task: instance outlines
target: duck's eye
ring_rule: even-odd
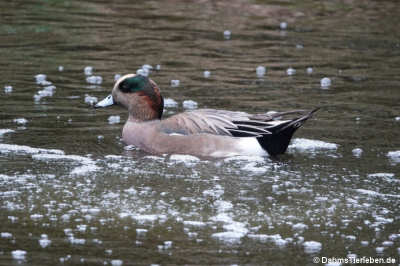
[[[119,84],[119,88],[122,92],[129,93],[137,92],[138,91],[143,90],[146,80],[144,77],[140,76],[136,76],[134,77],[128,78],[124,80]]]
[[[132,84],[133,86],[132,82],[127,82],[127,80],[125,80],[119,84],[119,88],[121,91],[126,93],[134,91],[132,89]]]

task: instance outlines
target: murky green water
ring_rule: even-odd
[[[355,257],[394,258],[400,261],[400,103],[400,33],[397,1],[133,1],[43,1],[1,1],[0,16],[0,258],[0,265],[176,265],[314,265],[313,257]],[[206,160],[185,156],[152,156],[141,151],[127,149],[119,138],[127,112],[117,107],[106,110],[95,110],[84,100],[87,95],[102,98],[111,91],[115,74],[133,73],[144,64],[161,65],[161,70],[151,72],[151,78],[158,83],[165,98],[173,98],[179,107],[166,107],[166,115],[183,111],[182,102],[189,99],[197,102],[199,108],[217,108],[255,112],[325,107],[297,133],[288,153],[277,160],[253,157]],[[100,84],[88,84],[84,70],[86,66],[93,66],[93,75],[103,77]],[[37,84],[34,77],[44,73],[51,84]],[[332,82],[330,89],[321,89],[320,80],[328,76]],[[261,78],[256,75],[256,66],[266,66],[267,74]],[[109,116],[120,116],[120,123],[109,123]],[[171,87],[171,80],[181,80],[178,87]],[[288,22],[287,30],[280,29],[280,22]],[[230,39],[224,38],[224,30],[231,30]],[[288,67],[296,70],[295,75],[287,75]],[[205,70],[212,72],[209,78],[202,76]],[[313,73],[307,74],[307,67],[313,67]]]

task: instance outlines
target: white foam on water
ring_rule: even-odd
[[[17,118],[13,120],[14,122],[15,123],[19,125],[24,125],[29,121],[25,118]]]
[[[169,159],[171,162],[178,163],[183,163],[187,166],[192,166],[194,165],[200,161],[200,159],[194,156],[190,155],[176,154],[172,154]]]
[[[306,70],[307,74],[312,74],[313,72],[313,68],[312,67],[308,67]]]
[[[330,78],[326,77],[325,77],[321,79],[320,82],[321,88],[326,89],[330,87],[332,83]]]
[[[36,83],[39,84],[45,81],[46,81],[47,76],[44,74],[37,74],[36,76],[35,74]]]
[[[161,70],[161,65],[159,64],[157,64],[155,68],[157,70]]]
[[[42,238],[40,239],[39,240],[39,245],[43,248],[44,248],[48,247],[51,243],[52,241],[47,238]]]
[[[86,78],[87,83],[92,84],[101,84],[103,80],[101,76],[90,76]]]
[[[14,130],[10,129],[0,129],[0,139],[4,134],[16,132]]]
[[[280,29],[282,30],[286,30],[288,26],[288,23],[286,22],[281,22],[280,25]]]
[[[8,232],[1,232],[0,235],[1,238],[7,238],[5,239],[12,238],[12,234]]]
[[[99,168],[93,160],[87,157],[76,155],[54,154],[40,153],[42,154],[36,154],[32,155],[32,158],[38,160],[44,161],[61,160],[68,160],[75,161],[81,164],[81,166],[76,167],[72,170],[70,174],[73,175],[82,175],[91,172],[97,171]]]
[[[27,251],[23,250],[15,250],[11,252],[12,258],[16,260],[25,260],[27,253]]]
[[[385,194],[377,192],[371,190],[361,189],[356,189],[355,191],[359,193],[368,195],[374,197],[380,197],[385,198],[387,197],[400,198],[400,195],[392,194]]]
[[[4,144],[0,143],[0,153],[9,153],[28,154],[39,154],[43,153],[48,154],[53,154],[64,155],[64,151],[55,149],[46,149],[29,147],[29,146],[10,144]]]
[[[185,226],[198,227],[205,227],[206,225],[206,223],[199,221],[192,221],[186,220],[188,221],[183,221],[183,223]]]
[[[291,144],[289,145],[289,149],[294,150],[292,149],[297,150],[303,152],[314,152],[320,150],[337,150],[338,146],[337,144],[325,142],[318,140],[307,139],[301,138],[295,138],[297,139],[293,139]]]
[[[283,239],[280,234],[269,235],[265,234],[248,234],[247,237],[254,240],[259,241],[262,243],[272,243],[279,247],[284,247],[288,244],[288,240]]]
[[[370,174],[366,175],[369,177],[376,178],[388,178],[390,179],[394,177],[396,175],[393,173],[376,173],[372,174]]]
[[[320,242],[314,241],[307,241],[303,243],[304,251],[304,252],[308,254],[312,254],[320,252],[322,248],[322,244]]]
[[[93,105],[98,102],[98,98],[93,96],[91,96],[87,94],[85,94],[85,98],[84,99],[85,103],[90,104],[88,105]]]
[[[295,75],[296,74],[296,70],[293,68],[291,67],[286,70],[287,75],[292,76],[290,75]]]
[[[241,241],[242,236],[243,238],[243,234],[239,232],[227,231],[228,232],[224,232],[214,233],[210,236],[222,242],[229,244],[239,244]]]
[[[178,87],[180,84],[180,80],[171,80],[170,84],[171,82],[171,87]]]
[[[185,100],[184,102],[183,100],[182,106],[183,104],[183,108],[188,109],[196,109],[198,107],[198,103],[192,100]]]
[[[114,81],[116,81],[120,79],[121,78],[121,74],[115,74],[114,77]]]
[[[265,75],[266,73],[266,68],[263,66],[258,66],[256,69],[256,75],[259,77],[261,77]]]
[[[113,259],[115,260],[111,260],[111,265],[114,266],[122,266],[123,265],[123,261],[118,259]]]
[[[174,100],[171,98],[165,98],[164,101],[164,107],[169,108],[174,108],[178,106],[178,103]]]
[[[109,124],[116,124],[120,123],[120,116],[118,115],[111,115],[113,116],[109,116],[108,119]]]
[[[398,163],[400,163],[400,150],[396,151],[391,151],[387,153],[387,156],[390,160],[391,161],[397,164]]]
[[[395,116],[395,121],[400,121],[400,116],[396,117]]]
[[[203,72],[204,79],[205,78],[209,78],[211,76],[211,72],[207,70]]]
[[[360,148],[356,148],[352,150],[353,157],[354,156],[358,158],[360,158],[363,152],[364,151]]]
[[[91,66],[86,66],[84,69],[84,74],[88,76],[92,75],[93,71],[93,67]]]
[[[229,30],[225,30],[223,33],[225,39],[229,40],[231,37],[231,31]]]
[[[62,72],[64,69],[64,67],[60,65],[59,67],[58,65],[58,71]]]
[[[7,93],[11,93],[13,91],[13,87],[9,85],[6,85],[4,88],[4,92]]]

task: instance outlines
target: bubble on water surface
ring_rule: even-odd
[[[171,80],[170,84],[171,82],[171,87],[178,87],[180,84],[180,80]]]
[[[266,68],[263,66],[258,66],[256,69],[256,75],[259,77],[261,77],[265,75],[266,73]]]
[[[174,108],[178,106],[178,103],[174,100],[171,98],[167,98],[165,99],[164,100],[164,107],[170,108]]]
[[[85,103],[90,104],[88,105],[93,105],[98,102],[98,98],[94,96],[91,96],[87,94],[85,94],[85,98],[84,99]]]
[[[58,65],[58,71],[61,72],[64,70],[64,67],[60,65],[59,67]]]
[[[93,71],[93,67],[91,66],[86,66],[84,69],[84,73],[87,77],[88,76],[92,75]]]
[[[296,74],[296,70],[293,68],[291,67],[286,70],[288,76],[289,75],[290,76]]]
[[[9,85],[6,85],[4,88],[4,92],[7,93],[11,93],[13,91],[13,87]]]
[[[13,122],[19,125],[24,125],[29,121],[25,118],[17,118],[13,120]]]
[[[116,124],[120,123],[120,116],[118,115],[111,115],[113,116],[109,116],[108,119],[109,124]]]
[[[288,23],[286,22],[281,22],[280,25],[280,29],[282,30],[286,30],[288,26]]]
[[[320,82],[321,88],[326,89],[330,87],[331,85],[331,79],[327,77],[323,77],[325,78],[322,78]]]
[[[115,260],[111,260],[111,265],[114,266],[122,266],[123,265],[123,261],[118,259],[113,259]]]
[[[121,77],[121,75],[119,74],[115,74],[114,77],[114,81],[116,81],[120,79]]]
[[[204,79],[205,78],[209,78],[211,74],[211,72],[207,70],[203,72]]]
[[[15,250],[11,252],[11,254],[13,258],[13,259],[18,260],[25,260],[27,252],[28,251],[22,250]]]
[[[400,150],[398,151],[391,151],[387,153],[387,157],[388,157],[390,161],[397,164],[398,163],[400,163]]]
[[[301,138],[295,138],[289,146],[289,149],[293,150],[297,150],[303,152],[314,152],[320,150],[337,150],[338,146],[337,144],[325,142],[318,140],[307,139]]]
[[[12,238],[12,234],[8,232],[1,232],[0,235],[1,238],[6,238],[4,239],[11,238]]]
[[[313,68],[312,67],[308,67],[306,70],[307,74],[312,74],[313,72]]]
[[[103,80],[101,76],[90,76],[86,78],[86,81],[91,84],[101,84]]]
[[[229,30],[225,30],[223,33],[225,39],[228,40],[231,38],[231,31]]]
[[[356,148],[352,150],[353,157],[354,156],[358,158],[360,158],[363,152],[364,151],[360,148]]]
[[[185,100],[184,102],[183,100],[182,106],[183,104],[183,108],[188,109],[196,109],[198,107],[198,103],[192,100]]]
[[[303,243],[304,251],[304,252],[308,254],[312,254],[320,252],[322,248],[322,244],[320,242],[314,241],[307,241]]]

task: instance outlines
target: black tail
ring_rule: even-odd
[[[305,121],[311,117],[313,113],[317,111],[320,108],[317,108],[303,116],[296,118],[285,123],[280,124],[272,127],[268,127],[268,130],[273,134],[264,134],[260,137],[257,137],[257,139],[262,148],[268,152],[272,156],[274,156],[285,153],[292,137],[295,131],[302,126]]]

